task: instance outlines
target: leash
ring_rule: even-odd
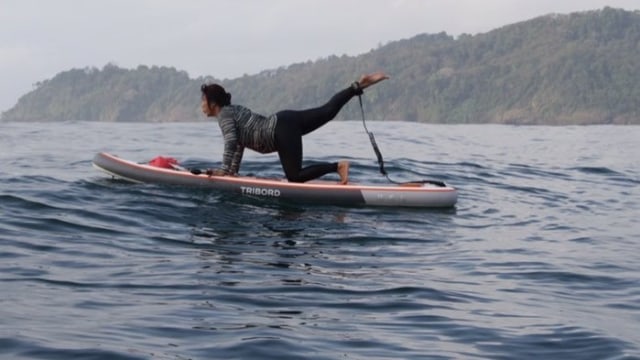
[[[446,184],[444,182],[435,180],[423,180],[404,182],[398,182],[391,179],[388,174],[384,167],[384,161],[383,157],[375,140],[374,134],[368,130],[366,125],[365,116],[362,99],[362,95],[358,93],[358,98],[362,117],[362,121],[365,131],[368,135],[374,151],[376,155],[379,167],[380,173],[386,177],[389,182],[399,185],[404,186],[420,186],[420,184],[431,184],[440,187],[446,187]]]

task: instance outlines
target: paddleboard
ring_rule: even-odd
[[[449,186],[439,186],[428,183],[376,185],[367,185],[352,183],[344,185],[333,182],[320,180],[301,183],[289,182],[285,179],[273,179],[239,176],[212,176],[205,174],[195,174],[185,168],[164,168],[127,160],[105,152],[100,152],[93,158],[93,166],[115,178],[137,183],[147,183],[164,184],[215,189],[247,196],[271,199],[282,199],[295,202],[357,206],[385,206],[434,208],[453,207],[457,200],[457,190]]]

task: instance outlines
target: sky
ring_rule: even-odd
[[[76,68],[94,67],[101,68],[109,62],[125,68],[135,68],[139,65],[173,67],[187,72],[190,77],[211,76],[220,79],[231,78],[334,55],[359,55],[389,42],[409,38],[419,34],[445,32],[451,35],[483,33],[513,23],[552,13],[564,14],[580,11],[601,9],[607,6],[629,10],[640,10],[640,0],[327,0],[48,0],[0,0],[0,113],[15,105],[20,97],[33,89],[33,84],[53,77],[60,72]],[[385,69],[361,69],[365,72]]]

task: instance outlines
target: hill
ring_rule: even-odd
[[[368,118],[382,120],[404,120],[435,123],[587,124],[640,124],[640,26],[640,12],[605,8],[600,10],[562,15],[549,15],[510,25],[483,34],[454,37],[446,34],[424,34],[408,39],[392,42],[357,56],[335,56],[291,65],[233,79],[219,80],[233,95],[233,101],[265,114],[287,108],[302,108],[319,105],[338,89],[347,85],[364,72],[384,69],[393,79],[368,91],[364,98]],[[2,114],[2,121],[60,121],[64,120],[123,121],[189,121],[204,120],[199,108],[199,86],[206,81],[217,81],[212,78],[191,79],[186,72],[173,68],[140,66],[135,69],[123,69],[109,63],[102,68],[71,69],[38,84],[34,90],[20,98],[16,106]],[[360,117],[358,106],[350,105],[340,114],[341,118],[356,119]]]

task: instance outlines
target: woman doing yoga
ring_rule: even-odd
[[[349,87],[338,92],[325,104],[319,107],[305,110],[284,110],[269,116],[260,115],[243,106],[231,104],[231,95],[219,84],[206,84],[201,86],[202,98],[202,112],[209,117],[217,117],[223,135],[224,150],[221,168],[213,171],[213,175],[237,175],[245,147],[261,153],[277,152],[285,174],[289,182],[304,182],[315,179],[329,173],[335,172],[339,174],[341,183],[345,185],[348,181],[349,162],[344,161],[333,163],[325,163],[302,167],[302,136],[314,131],[334,118],[344,105],[353,97],[360,94],[366,88],[388,78],[383,72],[364,75]]]

